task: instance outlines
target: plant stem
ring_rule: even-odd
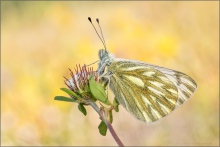
[[[113,127],[106,117],[107,116],[103,116],[103,113],[101,113],[99,108],[96,104],[95,102],[90,102],[90,104],[95,110],[99,115],[102,120],[104,121],[110,132],[112,136],[116,142],[120,147],[124,147],[123,143],[121,141],[115,131]]]
[[[114,139],[120,147],[124,147],[123,143],[121,141],[113,128],[113,127],[109,121],[104,121],[106,124],[110,132]]]
[[[89,102],[89,103],[95,110],[98,114],[100,114],[100,110],[98,106],[97,106],[95,102]]]

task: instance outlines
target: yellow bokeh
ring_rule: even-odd
[[[60,95],[67,96],[59,89],[65,86],[63,76],[70,78],[68,67],[74,70],[75,64],[89,64],[98,60],[98,52],[103,46],[92,26],[87,19],[88,16],[92,17],[94,25],[98,28],[94,18],[99,18],[108,50],[117,57],[138,60],[180,71],[189,75],[198,83],[198,89],[189,101],[166,117],[152,124],[146,124],[137,120],[121,107],[119,113],[114,113],[114,119],[113,126],[124,144],[130,146],[219,146],[219,1],[201,1],[197,2],[189,1],[126,1],[96,1],[92,2],[78,1],[46,1],[2,1],[1,6],[1,145],[6,146],[80,146],[117,146],[109,132],[106,137],[100,135],[98,129],[100,118],[92,108],[86,106],[88,114],[85,116],[79,112],[76,104],[55,101],[54,97]],[[108,96],[112,101],[113,95],[110,91]],[[97,65],[92,65],[96,69]]]
[[[175,38],[168,36],[164,36],[160,38],[158,38],[158,49],[159,49],[161,54],[166,57],[167,57],[167,58],[171,56],[172,58],[173,56],[174,55],[177,48],[177,45],[178,43]]]

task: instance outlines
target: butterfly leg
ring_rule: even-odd
[[[104,85],[105,90],[107,90],[107,100],[108,98],[108,85],[109,87],[111,73],[109,72],[107,73],[103,74],[105,75],[100,76],[100,78]]]

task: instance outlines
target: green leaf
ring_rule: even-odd
[[[108,98],[105,102],[102,102],[107,105],[113,105],[109,102]]]
[[[69,102],[78,102],[76,100],[62,96],[57,96],[53,99],[56,100]]]
[[[110,103],[107,99],[107,96],[105,92],[104,88],[101,84],[96,82],[92,76],[89,81],[89,85],[92,95],[98,100],[102,102],[107,105],[110,105]]]
[[[107,131],[107,127],[105,123],[103,122],[105,121],[101,121],[101,122],[98,127],[99,129],[100,134],[104,136],[106,136]]]
[[[78,108],[86,117],[87,113],[87,112],[84,106],[82,106],[84,105],[80,103],[78,106]]]
[[[104,82],[104,88],[106,88],[109,83],[109,81],[105,81],[107,82]]]
[[[113,122],[113,118],[112,109],[109,113],[110,117],[109,115],[110,119],[111,124]]]
[[[117,112],[119,112],[119,106],[118,108],[119,104],[116,98],[115,97],[113,102],[114,110]]]
[[[61,90],[72,96],[76,98],[79,98],[79,96],[74,92],[69,89],[65,88],[60,88]]]

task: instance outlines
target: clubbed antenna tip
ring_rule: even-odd
[[[99,23],[99,19],[98,18],[96,19],[97,23]]]
[[[92,24],[92,21],[90,17],[88,17],[88,19]]]

